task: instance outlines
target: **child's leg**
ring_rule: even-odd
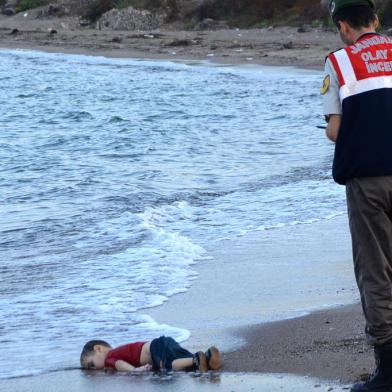
[[[193,358],[180,358],[182,359],[177,359],[172,362],[172,369],[175,370],[187,370],[193,367]]]
[[[173,339],[169,337],[162,336],[161,338],[155,339],[151,342],[151,347],[150,349],[152,358],[154,365],[154,370],[164,370],[162,369],[171,370],[172,368],[175,370],[187,370],[193,367],[193,359],[194,355],[187,350],[183,348]]]
[[[210,369],[215,370],[219,369],[220,365],[220,355],[219,350],[212,346],[208,351],[208,357],[207,359],[206,354],[200,351],[195,354],[193,354],[184,348],[180,346],[180,344],[173,339],[169,337],[162,336],[161,338],[155,339],[151,342],[151,347],[150,349],[155,371],[164,369],[169,370],[198,370],[202,372],[206,372]]]
[[[166,353],[168,362],[171,363],[171,368],[174,370],[194,370],[195,365],[194,358],[195,355],[190,352],[184,348],[177,342],[168,336],[167,340]]]

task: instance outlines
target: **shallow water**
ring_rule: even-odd
[[[196,277],[191,264],[209,256],[205,249],[225,238],[234,238],[248,232],[259,231],[327,219],[345,213],[344,189],[334,184],[329,175],[333,149],[316,126],[321,124],[319,91],[320,73],[286,68],[239,67],[179,64],[8,50],[0,50],[0,123],[1,199],[0,247],[1,251],[0,343],[1,347],[0,378],[73,364],[82,344],[91,337],[109,337],[114,344],[122,343],[125,335],[136,339],[150,339],[164,332],[184,341],[190,334],[173,326],[157,325],[144,309],[161,304],[174,294],[185,291]],[[23,370],[9,368],[8,363],[18,358],[21,348],[30,347],[25,359],[30,365]],[[72,341],[73,352],[63,350]]]
[[[183,391],[192,392],[200,391],[209,392],[219,391],[246,392],[257,391],[274,392],[283,391],[287,392],[310,391],[341,391],[349,389],[332,382],[321,382],[317,379],[280,374],[272,375],[222,373],[203,375],[177,373],[165,376],[151,375],[107,375],[103,374],[93,375],[84,375],[79,372],[57,373],[4,381],[0,386],[0,391],[16,390],[20,392],[40,392],[44,390],[48,392],[91,392],[109,391],[114,392],[134,389],[141,392]]]

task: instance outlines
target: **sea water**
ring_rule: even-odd
[[[186,291],[197,276],[191,265],[210,256],[206,250],[223,239],[233,239],[246,233],[330,219],[345,212],[344,189],[334,184],[329,175],[334,146],[325,140],[324,132],[316,128],[323,122],[319,89],[322,76],[320,72],[281,68],[198,65],[45,53],[30,51],[0,50],[0,212],[0,347],[0,378],[18,376],[74,365],[84,342],[91,338],[106,338],[117,343],[129,340],[150,339],[164,333],[184,341],[190,333],[170,325],[158,325],[148,314],[148,308],[160,305],[174,294]]]

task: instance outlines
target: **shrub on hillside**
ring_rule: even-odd
[[[164,10],[167,14],[168,20],[173,20],[178,17],[178,5],[177,0],[115,0],[116,8],[122,9],[131,6],[137,9],[158,10]]]
[[[392,26],[392,0],[384,0],[380,5],[379,13],[382,25],[387,26]]]
[[[161,1],[159,0],[118,0],[116,3],[116,7],[119,8],[125,8],[131,6],[138,9],[147,9],[156,8],[160,6]]]
[[[114,8],[118,8],[120,9],[127,8],[131,6],[137,9],[158,10],[165,10],[169,19],[174,19],[177,15],[178,10],[177,5],[177,0],[93,0],[93,1],[84,6],[80,12],[80,15],[85,19],[91,22],[95,22],[105,13]],[[27,1],[39,1],[37,0],[24,0]]]
[[[177,0],[116,0],[116,4],[117,8],[125,8],[131,6],[137,9],[146,9],[150,10],[159,9],[168,9],[166,8],[172,9],[177,8]]]
[[[17,12],[20,12],[31,9],[46,5],[47,5],[49,1],[47,0],[21,0],[18,5],[16,9]]]
[[[177,18],[179,14],[179,8],[178,1],[176,0],[166,0],[165,3],[166,3],[165,6],[167,10],[168,21],[173,20]]]
[[[98,20],[103,14],[112,9],[115,5],[113,1],[111,0],[93,0],[93,1],[84,6],[80,11],[81,17],[91,22],[94,22]]]
[[[228,19],[241,24],[250,26],[261,21],[273,21],[286,22],[296,20],[302,21],[306,19],[310,21],[317,19],[322,19],[326,16],[326,11],[321,5],[319,1],[311,0],[277,0],[272,2],[271,0],[204,0],[198,11],[198,15],[199,19],[209,18],[218,19]]]

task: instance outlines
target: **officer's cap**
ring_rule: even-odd
[[[371,7],[374,11],[375,7],[375,3],[374,0],[330,0],[329,3],[329,11],[331,15],[332,16],[336,15],[336,13],[344,8],[347,8],[353,6],[367,5]]]

